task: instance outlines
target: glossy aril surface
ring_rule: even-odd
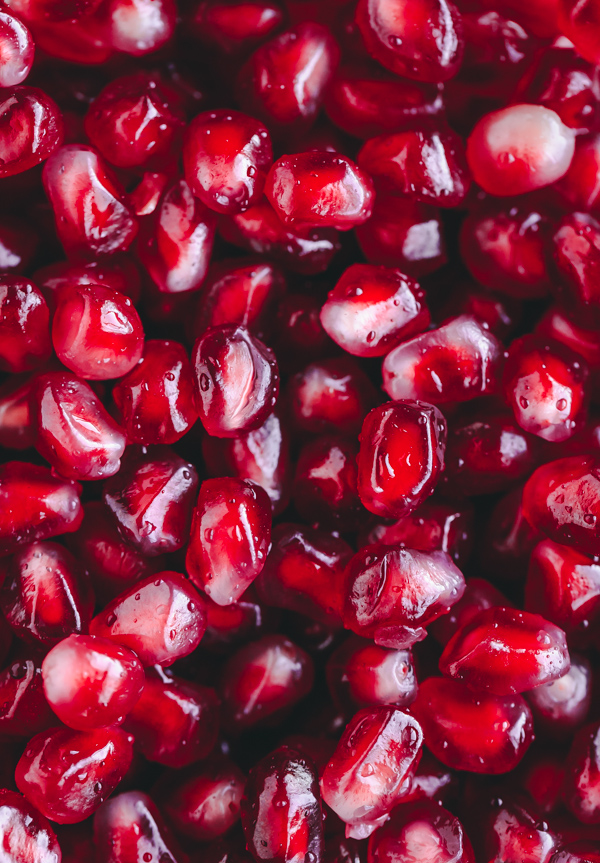
[[[4,371],[15,372],[24,372],[38,367],[49,358],[51,351],[49,328],[49,311],[41,291],[30,281],[19,276],[3,275],[0,279],[0,336],[2,344],[0,351],[0,366]]]
[[[293,498],[295,507],[304,520],[328,528],[345,530],[355,528],[363,519],[363,511],[357,490],[357,469],[356,460],[358,448],[352,441],[340,436],[330,436],[306,443],[299,456],[293,487]]]
[[[426,855],[437,863],[472,863],[475,859],[470,842],[460,821],[445,809],[429,802],[419,802],[411,804],[402,804],[396,808],[390,820],[369,840],[368,863],[407,863],[415,859],[415,853]]]
[[[0,98],[0,157],[2,161],[0,168],[0,177],[4,178],[19,174],[39,164],[53,154],[62,143],[64,130],[62,116],[55,102],[43,90],[25,85],[3,89]]]
[[[127,860],[150,860],[165,863],[177,863],[181,858],[179,849],[165,827],[160,813],[150,796],[138,791],[130,791],[112,797],[104,803],[94,815],[94,847],[107,863],[123,863]]]
[[[0,793],[0,817],[3,833],[3,850],[8,859],[13,860],[17,863],[61,863],[61,851],[55,834],[50,824],[26,799],[14,791],[3,789]]]
[[[584,824],[600,824],[600,808],[598,800],[598,790],[600,779],[600,764],[598,754],[598,737],[600,730],[597,722],[583,727],[575,736],[566,765],[563,791],[565,802],[570,811]]]

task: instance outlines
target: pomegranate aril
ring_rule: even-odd
[[[553,283],[553,290],[560,302],[573,312],[578,314],[590,323],[598,324],[600,320],[600,298],[597,287],[598,273],[600,266],[600,224],[591,216],[585,213],[571,213],[561,219],[550,239],[550,250],[558,277]]]
[[[14,791],[4,789],[0,791],[0,822],[2,826],[2,835],[3,853],[11,863],[61,863],[61,850],[56,836],[48,820],[26,799]]]
[[[425,627],[450,609],[461,597],[465,588],[463,575],[445,552],[435,551],[428,554],[396,546],[390,548],[376,545],[363,548],[350,560],[346,572],[343,618],[345,627],[362,636],[373,639],[377,645],[399,649],[409,647],[426,637]]]
[[[246,480],[224,478],[203,481],[192,520],[191,535],[186,557],[186,567],[192,581],[206,593],[212,601],[220,605],[228,605],[239,600],[247,588],[260,573],[265,563],[271,540],[271,505],[268,495],[260,486]]]
[[[125,721],[125,728],[134,735],[137,749],[149,760],[173,768],[182,768],[207,757],[215,746],[219,728],[219,701],[213,689],[173,677],[160,677],[154,672],[148,670],[142,694]]]
[[[321,792],[323,799],[346,824],[346,835],[356,838],[366,838],[384,822],[392,809],[401,799],[406,781],[416,767],[420,757],[423,739],[421,727],[415,718],[395,708],[382,706],[360,710],[347,726],[331,759],[321,774]]]
[[[25,544],[76,531],[79,527],[83,518],[83,510],[79,498],[81,487],[76,483],[55,477],[49,469],[25,462],[5,462],[0,468],[0,555],[10,554]]]
[[[321,310],[320,317],[324,330],[341,347],[350,354],[365,357],[384,355],[401,342],[425,330],[430,322],[430,316],[423,292],[417,282],[397,270],[365,264],[354,264],[348,268],[329,295]]]
[[[285,19],[284,11],[276,0],[223,0],[201,0],[193,11],[192,23],[194,34],[208,47],[213,50],[217,47],[223,54],[237,55],[255,47],[257,43],[262,42],[280,28]]]
[[[282,746],[256,764],[250,772],[242,805],[242,821],[248,848],[257,861],[272,861],[276,863],[290,863],[295,860],[312,860],[318,863],[322,860],[324,851],[323,822],[317,772],[313,763],[299,752],[286,746]]]
[[[128,442],[146,445],[155,444],[172,444],[185,435],[195,423],[197,416],[194,401],[194,384],[191,366],[186,350],[179,342],[160,340],[150,340],[145,343],[142,358],[132,370],[113,387],[112,395],[127,435]]]
[[[586,726],[576,733],[569,754],[566,764],[563,794],[566,805],[571,812],[584,824],[600,824],[600,727],[600,723],[596,722]]]
[[[556,305],[550,307],[546,313],[537,324],[536,331],[545,339],[561,342],[577,354],[581,355],[590,367],[593,383],[596,367],[600,366],[600,348],[597,337],[597,329],[589,326],[593,321],[585,321],[585,325],[582,325],[580,319],[574,320],[571,313]]]
[[[262,194],[267,174],[273,160],[271,140],[267,128],[254,118],[236,111],[223,109],[197,115],[187,129],[184,143],[183,154],[186,179],[191,190],[206,206],[219,213],[241,213],[259,200]]]
[[[60,291],[52,326],[52,340],[58,359],[76,374],[86,379],[101,380],[119,377],[128,373],[139,361],[142,355],[144,343],[143,329],[139,316],[130,299],[114,289],[96,284],[73,284]]]
[[[341,437],[322,437],[306,444],[299,454],[292,493],[295,508],[305,521],[327,529],[344,531],[356,529],[363,520],[364,512],[357,491],[357,471],[356,460],[358,448],[354,442]]]
[[[148,795],[139,791],[128,791],[111,798],[102,804],[94,816],[94,851],[106,863],[127,863],[138,860],[147,863],[186,863],[187,858],[172,839],[155,804]]]
[[[531,711],[525,700],[517,695],[503,697],[487,693],[471,691],[464,683],[455,680],[431,677],[421,682],[416,700],[411,706],[411,711],[422,725],[426,745],[441,762],[455,769],[487,774],[500,774],[509,772],[521,761],[533,739],[533,721]]]
[[[246,777],[232,761],[225,757],[217,756],[182,773],[173,771],[164,775],[159,782],[154,792],[163,813],[177,834],[201,842],[211,841],[227,833],[240,817],[240,807],[246,781]]]
[[[561,845],[563,846],[552,857],[550,863],[598,863],[600,860],[600,842],[584,840],[580,840]]]
[[[156,166],[162,169],[168,161],[173,159],[183,127],[183,117],[176,104],[173,94],[166,89],[158,76],[136,74],[111,81],[93,101],[85,117],[85,131],[91,142],[109,162],[121,168]]]
[[[64,724],[79,731],[120,724],[134,706],[142,691],[144,683],[143,667],[133,652],[105,638],[82,635],[71,635],[53,647],[43,660],[42,667],[44,692],[51,707]]]
[[[314,672],[310,656],[282,635],[269,635],[243,646],[229,659],[222,671],[220,682],[220,694],[222,699],[224,723],[229,730],[237,732],[267,720],[271,723],[287,709],[291,707],[308,694],[312,687]]]
[[[63,142],[63,119],[58,107],[50,97],[40,89],[23,85],[3,89],[0,98],[0,178],[5,178],[27,171],[50,157]]]
[[[60,292],[72,285],[99,285],[113,290],[128,297],[134,304],[139,301],[141,292],[139,269],[134,261],[125,255],[116,255],[92,261],[60,261],[43,267],[35,272],[34,276],[42,291],[50,308],[55,310]]]
[[[358,493],[364,506],[377,515],[389,518],[398,518],[409,514],[432,493],[444,466],[444,455],[446,440],[446,425],[442,414],[435,406],[418,401],[403,400],[387,403],[371,411],[364,421],[360,435],[360,448],[358,456]]]
[[[0,592],[0,606],[7,620],[19,637],[31,643],[54,644],[70,634],[85,632],[91,619],[94,605],[94,597],[87,572],[82,569],[70,552],[56,543],[34,542],[19,551],[7,561],[2,569],[3,583]]]
[[[546,822],[539,818],[532,807],[531,811],[523,807],[519,803],[502,799],[493,802],[484,833],[485,861],[501,860],[505,863],[522,863],[527,860],[533,863],[549,863],[552,854],[559,845],[559,836],[553,832]]]
[[[16,17],[3,11],[0,15],[0,84],[2,88],[11,87],[22,83],[27,77],[33,64],[34,54],[34,43],[31,34],[25,25]]]
[[[517,487],[499,501],[493,510],[481,542],[479,554],[486,573],[491,577],[502,580],[525,578],[531,552],[541,537],[538,530],[531,525],[524,516],[522,505],[523,487]]]
[[[57,232],[66,252],[71,255],[88,258],[127,250],[137,234],[138,223],[122,191],[98,152],[92,147],[76,144],[68,144],[56,151],[44,166],[43,177],[45,189],[54,213]]]
[[[185,544],[189,536],[189,530],[198,481],[196,470],[166,446],[158,446],[145,450],[129,447],[118,474],[106,481],[103,491],[104,502],[124,539],[145,555],[152,556],[175,551]]]
[[[279,391],[279,373],[274,353],[243,326],[223,325],[210,328],[195,343],[192,356],[197,407],[201,422],[209,434],[218,437],[236,437],[241,433],[250,431],[262,425],[275,406]]]
[[[577,141],[575,151],[569,170],[557,184],[556,189],[577,211],[590,211],[593,215],[598,215],[599,200],[598,175],[600,171],[600,137],[596,134],[589,136],[582,136]]]
[[[38,368],[43,362],[49,358],[52,350],[49,328],[49,309],[41,292],[30,280],[14,275],[1,275],[0,280],[0,368],[5,371],[16,373]]]
[[[428,859],[434,860],[438,863],[474,863],[475,859],[470,841],[458,819],[447,810],[430,801],[411,803],[402,803],[394,810],[390,818],[369,840],[369,863],[407,863],[415,859],[415,851],[423,860]]]
[[[476,691],[483,691],[502,696],[525,691],[560,678],[570,669],[570,658],[564,632],[556,626],[538,615],[509,608],[498,608],[481,609],[473,618],[456,632],[445,647],[439,662],[441,672],[453,678],[466,682],[468,686]]]
[[[596,0],[583,0],[583,2],[574,2],[574,0],[558,0],[558,21],[561,31],[573,44],[578,53],[591,63],[596,64],[600,61],[600,54],[597,41],[600,30],[600,14]]]
[[[57,720],[44,695],[40,661],[36,653],[21,652],[0,674],[0,733],[8,736],[14,748],[14,738],[23,737],[27,739],[57,724]]]
[[[183,576],[175,572],[161,572],[138,582],[107,605],[90,623],[90,634],[108,639],[132,650],[146,666],[158,665],[165,666],[171,665],[175,660],[188,655],[197,648],[206,627],[206,619],[203,601],[191,583]]]
[[[15,777],[17,786],[31,804],[46,817],[61,824],[77,823],[84,820],[95,812],[103,801],[111,794],[128,771],[132,758],[132,737],[118,728],[98,729],[86,732],[63,728],[57,728],[37,735],[31,739],[17,765]]]
[[[294,524],[279,524],[273,532],[271,550],[256,583],[258,596],[265,605],[283,608],[298,612],[324,624],[335,627],[340,625],[344,591],[344,577],[345,567],[352,555],[352,548],[340,537],[325,531]]]
[[[554,740],[565,740],[565,735],[571,733],[586,722],[592,698],[592,670],[589,662],[581,656],[571,653],[571,668],[558,680],[538,686],[528,692],[527,697],[534,716],[536,732]]]

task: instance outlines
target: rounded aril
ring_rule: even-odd
[[[0,94],[0,178],[5,178],[27,171],[47,159],[56,152],[62,142],[64,133],[63,118],[58,106],[43,90],[25,85],[20,85],[3,89]]]
[[[44,694],[38,649],[34,647],[30,650],[19,650],[19,658],[9,664],[0,674],[0,732],[13,741],[12,747],[16,738],[29,738],[56,725],[56,716],[51,709]]]
[[[600,321],[600,297],[598,289],[598,274],[600,270],[600,223],[589,214],[576,212],[565,215],[554,227],[549,246],[557,278],[552,281],[552,289],[558,301],[581,320],[597,326]]]
[[[15,275],[0,275],[0,369],[14,373],[25,372],[39,367],[49,358],[52,350],[49,329],[49,309],[41,291],[28,279]]]
[[[114,49],[135,56],[142,56],[160,49],[173,37],[178,12],[174,0],[110,0],[103,8],[110,44]]]
[[[340,435],[322,437],[306,443],[299,454],[292,492],[294,505],[300,516],[308,523],[333,530],[338,529],[342,532],[355,529],[364,520],[364,513],[357,491],[357,461],[358,447],[355,442]]]
[[[284,225],[302,228],[336,228],[343,231],[349,230],[367,221],[372,213],[374,193],[371,179],[347,157],[337,153],[322,151],[310,151],[280,158],[272,167],[266,179],[265,194]]]
[[[569,168],[574,153],[575,139],[573,131],[564,124],[555,112],[542,106],[521,104],[508,107],[487,115],[477,123],[468,140],[467,149],[467,158],[474,180],[488,193],[499,196],[518,195],[551,185],[565,175]]]
[[[600,35],[600,6],[596,0],[558,0],[558,11],[559,25],[562,32],[573,44],[578,53],[591,63],[596,64],[600,63],[600,49],[598,43],[598,39]]]
[[[321,310],[320,317],[324,330],[344,351],[357,356],[367,357],[384,355],[401,342],[425,330],[429,323],[430,317],[424,294],[417,282],[399,270],[367,264],[353,264],[344,273],[328,296]]]
[[[592,689],[593,681],[591,664],[581,656],[571,653],[571,666],[568,672],[559,679],[536,687],[528,692],[527,699],[532,709],[537,732],[553,740],[560,740],[572,733],[586,722],[592,702]]]
[[[225,55],[235,56],[262,42],[280,29],[285,18],[283,10],[275,0],[235,0],[225,3],[220,0],[202,0],[195,9],[193,18],[194,34],[213,49],[216,45]]]
[[[143,667],[133,652],[105,638],[82,635],[71,635],[50,649],[42,664],[42,674],[45,696],[53,710],[65,725],[78,730],[86,730],[120,724],[138,700],[144,685]]]
[[[177,845],[168,832],[157,806],[148,795],[139,791],[126,791],[105,801],[95,814],[93,819],[94,833],[94,848],[96,855],[106,863],[124,863],[135,860],[145,863],[173,863],[184,859]]]
[[[12,863],[61,863],[61,850],[56,836],[48,820],[27,800],[15,791],[3,789],[0,792],[0,823],[2,827],[3,855]]]
[[[412,863],[418,859],[431,861],[435,863],[475,863],[475,859],[470,841],[460,821],[447,810],[431,801],[417,801],[413,803],[401,803],[395,809],[390,818],[369,840],[368,855],[369,863]]]
[[[1,12],[0,17],[0,87],[5,88],[21,84],[27,77],[33,64],[35,45],[31,34],[23,22],[7,12]]]
[[[565,767],[565,777],[563,787],[563,796],[567,807],[581,823],[596,825],[600,823],[600,724],[596,721],[580,729],[574,737]]]

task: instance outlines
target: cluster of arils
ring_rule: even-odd
[[[45,0],[5,0],[0,13],[0,807],[0,859],[8,863],[594,863],[600,861],[600,0],[424,0],[180,0]]]

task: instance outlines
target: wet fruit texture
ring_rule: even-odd
[[[0,15],[0,863],[600,863],[600,0],[6,0]]]

